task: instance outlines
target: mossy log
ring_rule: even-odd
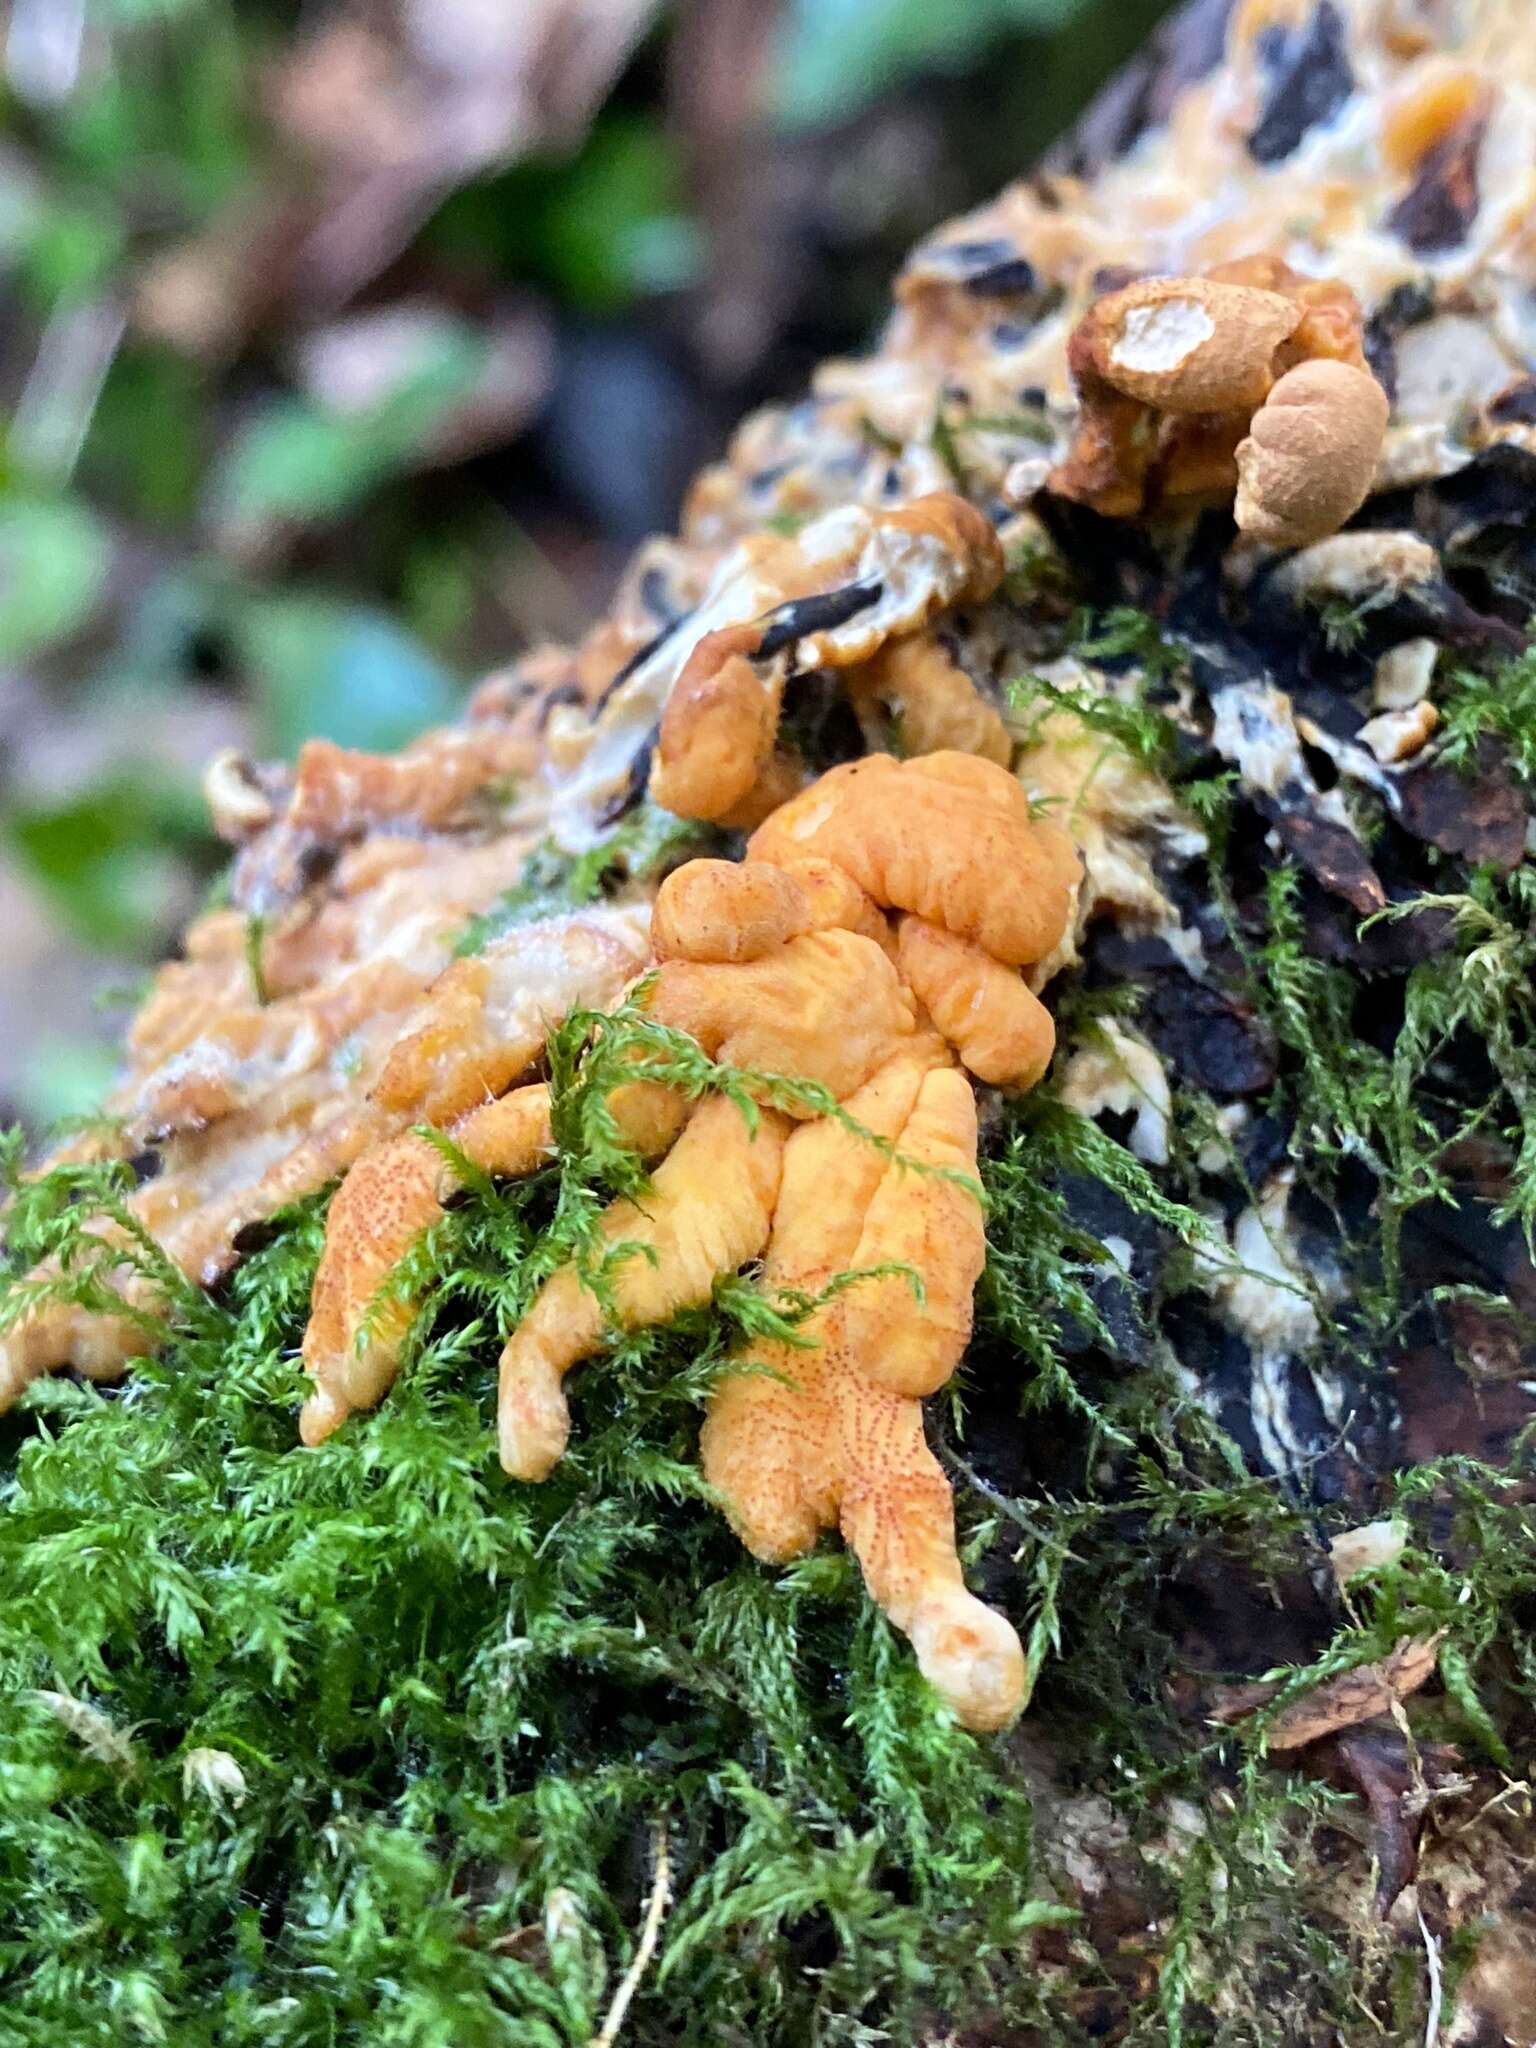
[[[17,1180],[8,1220],[0,1663],[11,1698],[0,1778],[0,2042],[23,2044],[577,2044],[618,2011],[634,2044],[1201,2042],[1218,2048],[1530,2041],[1536,2012],[1528,1762],[1536,1725],[1536,1344],[1536,653],[1536,43],[1515,0],[1197,0],[1035,174],[914,252],[873,355],[824,368],[807,400],[754,417],[691,492],[680,536],[647,544],[584,644],[532,654],[483,686],[464,724],[383,762],[312,750],[294,769],[221,762],[212,795],[238,852],[229,903],[195,925],[136,1026],[111,1122]],[[958,1399],[930,1404],[930,1440],[956,1487],[970,1582],[1019,1626],[1035,1689],[1017,1729],[978,1739],[946,1716],[835,1547],[772,1571],[744,1558],[698,1478],[698,1411],[737,1340],[794,1330],[746,1273],[574,1385],[573,1449],[543,1484],[515,1485],[496,1466],[493,1375],[501,1338],[614,1193],[640,1189],[603,1104],[638,1052],[694,1091],[730,1080],[628,1009],[601,1026],[585,982],[495,1083],[547,1072],[559,1158],[514,1187],[458,1163],[466,1190],[407,1261],[395,1300],[422,1303],[394,1391],[312,1451],[296,1448],[300,1343],[331,1188],[362,1150],[426,1117],[399,1056],[427,990],[580,907],[628,932],[666,869],[701,848],[740,855],[740,817],[683,824],[648,799],[659,719],[705,634],[749,619],[784,712],[760,798],[910,731],[917,677],[964,690],[968,727],[1073,829],[1088,875],[1072,940],[1039,976],[1059,1043],[1045,1086],[981,1097],[989,1256]],[[1094,297],[1142,273],[1196,271],[1256,255],[1349,285],[1392,413],[1373,492],[1342,534],[1296,553],[1258,549],[1234,531],[1230,491],[1109,519],[1050,488],[1077,421],[1067,337]],[[1005,552],[1001,587],[929,586],[891,552],[826,588],[807,569],[937,492],[964,500]]]

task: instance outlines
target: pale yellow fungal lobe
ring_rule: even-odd
[[[202,787],[213,826],[220,838],[236,844],[272,822],[276,808],[271,796],[262,788],[249,761],[235,748],[224,748],[214,755],[204,773]]]
[[[1239,528],[1254,539],[1274,547],[1301,548],[1332,534],[1363,504],[1375,474],[1389,415],[1387,396],[1370,372],[1338,361],[1319,360],[1302,363],[1279,380],[1237,450],[1238,486],[1234,512]]]

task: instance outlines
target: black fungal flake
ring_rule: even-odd
[[[541,733],[545,730],[554,711],[563,706],[581,705],[584,701],[582,693],[576,684],[568,682],[557,685],[548,692],[539,707],[536,717],[536,726]]]
[[[1397,393],[1396,341],[1403,332],[1432,318],[1436,303],[1433,282],[1426,280],[1409,280],[1393,288],[1371,313],[1365,325],[1363,347],[1368,367],[1394,403]]]
[[[596,813],[595,821],[598,826],[606,828],[616,824],[633,810],[645,798],[660,728],[653,728],[632,759],[624,784],[603,803]]]
[[[1182,1081],[1219,1098],[1240,1098],[1260,1093],[1272,1084],[1276,1071],[1274,1047],[1251,1004],[1215,985],[1181,976],[1167,976],[1153,993],[1143,1020],[1150,1040]]]
[[[1446,552],[1462,550],[1493,527],[1508,527],[1528,532],[1536,496],[1536,453],[1509,442],[1483,450],[1457,472],[1424,485],[1413,495],[1411,516],[1416,529]]]
[[[683,612],[665,622],[655,635],[641,645],[616,671],[604,687],[593,708],[593,719],[599,716],[614,695],[673,634],[689,613]],[[581,693],[573,687],[573,694],[579,702]]]
[[[1427,153],[1414,184],[1387,216],[1386,226],[1417,254],[1428,255],[1454,249],[1464,241],[1477,214],[1480,200],[1477,166],[1486,120],[1481,114],[1463,121]]]
[[[1249,154],[1260,164],[1274,164],[1290,156],[1310,129],[1331,119],[1354,91],[1344,21],[1331,0],[1321,0],[1305,28],[1294,34],[1278,29],[1267,32],[1260,45],[1270,75],[1270,89],[1260,120],[1248,139]]]
[[[802,637],[834,630],[876,603],[883,592],[883,585],[877,578],[868,581],[852,583],[834,590],[789,601],[768,615],[756,654],[757,659],[769,659]]]
[[[1499,424],[1536,424],[1536,377],[1524,377],[1515,382],[1491,401],[1488,408],[1489,420]]]
[[[966,289],[979,296],[1031,295],[1037,288],[1037,277],[1033,266],[1010,240],[998,238],[993,240],[955,243],[948,246]]]
[[[1034,266],[1007,236],[969,238],[933,243],[920,252],[909,267],[908,275],[937,282],[958,284],[973,295],[985,298],[1029,298],[1037,295],[1041,286]]]

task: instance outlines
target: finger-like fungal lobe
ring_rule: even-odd
[[[708,634],[696,645],[673,690],[662,719],[650,790],[656,801],[679,815],[704,819],[722,818],[745,799],[772,750],[777,732],[788,658],[784,651],[756,660],[763,638],[762,627],[749,623]]]
[[[455,1159],[496,1178],[521,1179],[552,1163],[556,1157],[547,1084],[537,1082],[479,1106],[447,1129],[451,1152],[415,1131],[373,1146],[356,1161],[332,1199],[301,1352],[314,1386],[300,1416],[300,1433],[307,1444],[322,1442],[349,1414],[376,1406],[393,1383],[422,1297],[407,1264],[459,1188]],[[607,1102],[621,1140],[646,1161],[662,1157],[682,1126],[686,1107],[678,1096],[660,1085],[639,1082],[617,1088]]]
[[[803,1125],[789,1139],[763,1285],[818,1294],[840,1275],[898,1263],[906,1271],[858,1281],[835,1294],[800,1327],[809,1347],[762,1340],[741,1346],[741,1373],[724,1379],[712,1399],[700,1442],[705,1473],[746,1546],[768,1562],[803,1554],[824,1528],[839,1527],[857,1557],[872,1596],[913,1642],[923,1671],[963,1724],[982,1731],[1006,1726],[1022,1705],[1026,1675],[1022,1647],[1010,1622],[967,1590],[957,1554],[951,1488],[925,1439],[920,1396],[940,1388],[958,1362],[970,1332],[973,1290],[986,1252],[980,1204],[961,1179],[975,1172],[976,1114],[970,1087],[932,1043],[892,1062],[846,1105],[863,1130],[887,1142],[889,1154],[837,1123]]]
[[[968,1070],[985,1083],[1020,1089],[1030,1087],[1045,1073],[1054,1047],[1055,1035],[1052,1017],[1016,971],[990,956],[979,944],[918,917],[906,916],[899,921],[897,955],[902,975]]]
[[[756,1256],[766,1242],[777,1192],[788,1119],[764,1110],[750,1126],[739,1106],[723,1096],[702,1103],[655,1174],[645,1206],[622,1200],[608,1210],[600,1226],[605,1245],[626,1248],[608,1275],[613,1316],[620,1327],[640,1327],[665,1321],[680,1309],[706,1303],[715,1281]],[[571,1264],[547,1280],[501,1354],[498,1429],[502,1466],[512,1476],[533,1481],[545,1477],[564,1451],[571,1424],[562,1383],[568,1368],[602,1348],[607,1324],[599,1294]]]
[[[443,1153],[427,1138],[412,1131],[369,1149],[349,1171],[331,1202],[301,1353],[315,1387],[299,1417],[304,1442],[321,1442],[350,1413],[376,1405],[394,1381],[404,1343],[419,1303],[403,1284],[405,1260],[442,1213]],[[511,1177],[530,1172],[553,1156],[547,1088],[538,1084],[501,1099],[470,1119],[451,1134],[457,1147],[478,1166]]]
[[[872,514],[855,507],[827,516],[769,552],[752,550],[724,565],[715,602],[700,611],[728,616],[658,664],[649,686],[666,692],[649,787],[654,800],[681,816],[728,820],[750,797],[772,758],[786,685],[798,673],[870,666],[886,645],[897,646],[948,607],[989,598],[1003,578],[1003,553],[989,520],[953,491],[935,491],[887,512]],[[973,709],[969,720],[993,751],[1001,744],[997,727]],[[931,685],[921,696],[920,725],[934,691]],[[936,706],[929,722],[944,722]],[[625,686],[634,695],[642,677]]]
[[[1078,881],[1077,858],[1002,767],[975,756],[950,752],[907,764],[879,756],[828,773],[763,825],[742,864],[700,859],[677,870],[658,890],[652,941],[661,962],[648,999],[652,1014],[728,1065],[815,1083],[843,1105],[846,1117],[768,1112],[754,1136],[731,1103],[714,1097],[692,1115],[642,1203],[617,1202],[601,1223],[605,1241],[644,1248],[613,1275],[607,1301],[574,1263],[551,1276],[503,1353],[500,1425],[503,1462],[516,1477],[542,1478],[564,1450],[570,1427],[563,1377],[622,1328],[665,1319],[767,1245],[764,1286],[827,1296],[804,1323],[801,1343],[750,1344],[712,1401],[703,1432],[705,1470],[746,1544],[767,1560],[799,1554],[823,1528],[840,1527],[859,1559],[872,1595],[914,1642],[922,1668],[961,1721],[982,1731],[1007,1724],[1024,1699],[1025,1659],[1012,1625],[966,1590],[957,1553],[950,1488],[924,1440],[921,1402],[951,1376],[966,1346],[986,1244],[976,1176],[976,1107],[967,1075],[1018,1089],[1037,1080],[1051,1057],[1053,1025],[1020,970],[1061,943]]]

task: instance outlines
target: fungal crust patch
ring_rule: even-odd
[[[1117,366],[1147,375],[1174,370],[1215,333],[1214,323],[1207,309],[1191,298],[1172,298],[1148,305],[1130,307],[1110,351],[1110,360]]]

